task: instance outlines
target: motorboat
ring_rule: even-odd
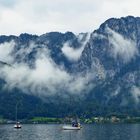
[[[64,130],[80,130],[82,128],[80,123],[76,122],[73,122],[72,125],[65,125],[61,128]]]
[[[81,126],[75,127],[70,125],[66,125],[61,128],[64,130],[80,130],[81,128]]]

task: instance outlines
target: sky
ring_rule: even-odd
[[[71,31],[77,34],[81,32],[91,32],[98,28],[102,22],[103,23],[106,20],[113,17],[117,18],[126,16],[131,15],[136,16],[140,16],[140,7],[139,9],[140,1],[138,0],[54,0],[56,1],[50,0],[0,0],[0,34],[11,35],[9,34],[19,35],[20,33],[24,33],[24,32],[33,34],[37,34],[39,35],[47,32],[56,31],[62,32]]]

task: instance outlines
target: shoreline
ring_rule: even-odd
[[[99,117],[83,118],[78,118],[78,121],[82,124],[123,124],[127,123],[125,124],[136,123],[140,123],[140,117],[129,117],[131,116],[123,117],[123,118],[115,116],[110,116],[112,117]],[[18,121],[22,123],[23,124],[71,124],[72,120],[75,120],[72,118],[68,118],[70,117],[64,118],[44,117],[34,117],[30,119],[19,119]],[[14,124],[17,122],[14,120],[6,119],[4,118],[0,118],[0,124]]]

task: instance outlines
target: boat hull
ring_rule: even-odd
[[[17,129],[21,129],[21,125],[14,125],[14,128]]]
[[[65,130],[80,130],[81,128],[82,127],[77,127],[67,126],[63,126],[62,129]]]

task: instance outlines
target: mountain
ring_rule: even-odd
[[[19,118],[30,118],[34,116],[53,116],[62,117],[74,114],[86,117],[90,117],[94,115],[99,115],[103,116],[115,114],[120,115],[129,115],[140,116],[139,106],[140,108],[140,47],[140,17],[127,16],[129,17],[115,18],[109,19],[102,24],[101,24],[99,28],[91,33],[80,33],[78,36],[71,32],[62,33],[58,32],[52,32],[41,35],[31,35],[26,33],[18,36],[11,35],[7,36],[4,35],[0,36],[0,89],[1,87],[0,96],[0,115],[9,118],[14,119],[13,111],[16,103],[20,101],[20,111]]]

